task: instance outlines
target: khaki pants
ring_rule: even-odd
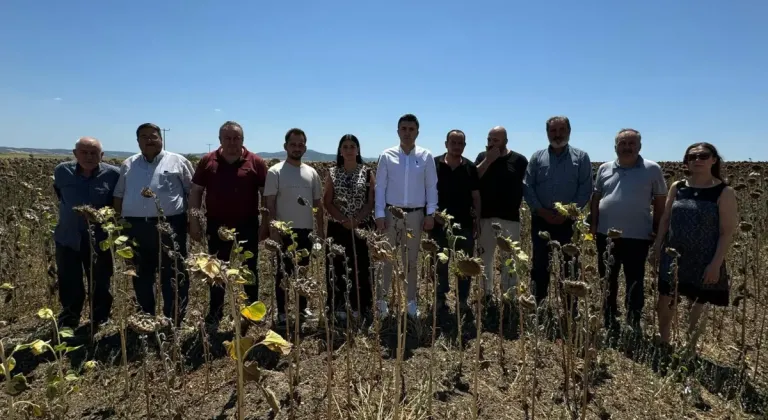
[[[505,220],[498,218],[485,218],[480,220],[481,233],[478,239],[479,252],[479,256],[483,261],[485,268],[485,275],[484,288],[486,295],[492,295],[497,264],[495,263],[496,237],[492,225],[497,222],[502,228],[502,236],[508,236],[514,241],[520,241],[520,223],[516,221]],[[505,266],[501,273],[501,288],[502,292],[506,292],[509,288],[514,287],[517,283],[517,277],[515,273],[510,274]]]
[[[403,263],[402,269],[405,270],[407,260],[408,270],[406,277],[407,285],[407,301],[415,300],[417,296],[417,277],[418,273],[417,266],[424,215],[424,211],[417,211],[406,213],[406,217],[402,220],[394,218],[388,209],[386,213],[387,234],[387,238],[391,245],[395,248],[400,244],[407,245],[407,253],[405,247],[403,247],[401,258]],[[385,263],[383,269],[382,283],[378,291],[378,299],[382,299],[385,291],[389,291],[391,287],[393,268],[392,263]],[[407,238],[406,233],[406,229],[412,229],[412,238]]]

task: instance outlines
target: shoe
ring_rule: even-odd
[[[385,317],[389,314],[387,302],[383,300],[379,300],[377,303],[378,308],[380,315],[380,317]]]
[[[409,316],[414,317],[419,317],[420,313],[418,309],[417,304],[415,300],[412,300],[408,302],[407,307],[407,311]]]

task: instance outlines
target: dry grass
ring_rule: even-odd
[[[573,324],[583,325],[578,336],[562,335],[562,322],[569,319],[556,302],[566,296],[553,292],[551,311],[539,310],[539,317],[519,306],[515,297],[496,291],[496,306],[483,302],[483,317],[478,324],[471,311],[464,313],[460,330],[454,309],[438,313],[433,347],[432,288],[429,275],[420,277],[420,304],[424,318],[399,325],[393,320],[382,320],[378,338],[367,325],[363,328],[336,322],[327,342],[324,322],[309,322],[302,326],[299,344],[287,355],[279,355],[261,346],[253,349],[247,361],[260,367],[260,381],[245,381],[242,395],[244,418],[328,418],[353,419],[394,419],[428,419],[472,419],[475,408],[482,419],[683,419],[725,419],[760,418],[768,407],[766,322],[768,295],[765,288],[766,250],[766,164],[730,163],[727,173],[737,186],[742,218],[753,225],[752,232],[739,234],[728,260],[732,276],[732,297],[739,305],[710,312],[710,323],[699,343],[699,358],[679,361],[681,350],[665,359],[654,343],[655,280],[647,278],[643,336],[589,328],[585,320],[597,310],[587,304]],[[128,380],[123,376],[120,331],[118,320],[101,329],[90,343],[87,325],[66,341],[70,347],[83,346],[60,357],[49,351],[36,355],[31,347],[15,352],[12,375],[24,375],[28,388],[12,397],[3,393],[0,414],[4,418],[237,418],[238,364],[229,359],[224,342],[233,341],[234,325],[229,315],[215,332],[200,328],[209,301],[206,282],[193,281],[188,319],[180,330],[165,327],[152,334],[126,333]],[[39,308],[58,310],[51,231],[55,223],[56,203],[50,183],[54,159],[0,159],[0,282],[3,286],[0,313],[0,335],[6,367],[15,345],[52,339],[51,322],[39,318]],[[274,254],[262,248],[260,257],[261,301],[273,307]],[[579,243],[583,266],[597,266],[591,241]],[[530,219],[523,211],[521,250],[530,255]],[[253,338],[270,328],[284,335],[286,327],[269,322],[253,326],[248,334]],[[312,263],[307,278],[322,279],[326,258],[322,254]],[[585,274],[591,297],[602,292],[597,274]],[[662,164],[672,180],[681,178],[682,167],[678,164]],[[498,302],[504,302],[503,340],[499,340]],[[401,393],[396,394],[396,360],[402,359]],[[129,303],[134,292],[112,288],[118,299]],[[271,409],[265,388],[274,394],[280,412]],[[54,393],[51,384],[61,368],[68,380],[58,381]],[[317,310],[322,298],[315,294],[310,305]],[[7,392],[12,383],[3,377],[0,387]],[[326,393],[329,372],[333,373],[330,396]],[[323,176],[329,164],[314,164]],[[398,340],[397,330],[408,331],[404,340]],[[681,307],[680,325],[685,325],[685,307]],[[479,340],[475,326],[483,326]],[[431,396],[428,378],[433,377]],[[525,260],[516,261],[523,270]]]

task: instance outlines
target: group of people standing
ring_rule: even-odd
[[[285,134],[286,159],[269,168],[261,158],[245,148],[243,127],[229,120],[219,130],[220,148],[203,156],[196,168],[183,156],[164,150],[161,128],[153,124],[141,124],[136,133],[141,152],[125,160],[119,169],[102,162],[102,146],[95,138],[79,138],[74,151],[76,160],[56,166],[53,185],[60,200],[60,218],[55,234],[62,324],[77,326],[85,298],[83,270],[89,282],[93,263],[93,319],[97,324],[108,319],[112,299],[110,293],[111,257],[88,240],[99,241],[101,233],[91,236],[84,221],[72,209],[78,205],[112,206],[129,224],[127,235],[136,240],[134,288],[140,311],[155,314],[154,275],[159,270],[164,315],[181,323],[188,303],[187,236],[196,242],[207,236],[208,252],[227,261],[232,245],[218,238],[218,227],[235,228],[244,249],[255,254],[247,263],[256,280],[244,288],[249,301],[259,299],[258,243],[270,237],[287,249],[292,241],[270,227],[272,219],[290,223],[298,248],[312,250],[311,233],[345,247],[345,256],[335,256],[327,266],[328,294],[327,309],[343,319],[348,266],[353,290],[349,297],[354,317],[375,309],[385,316],[389,310],[385,295],[392,285],[393,264],[385,264],[381,286],[373,297],[367,242],[354,232],[358,228],[378,230],[394,245],[405,243],[407,314],[418,317],[418,256],[422,234],[431,236],[442,249],[449,246],[445,227],[435,213],[442,210],[453,216],[454,234],[460,236],[454,248],[483,259],[485,270],[481,285],[487,296],[494,292],[496,234],[520,240],[520,206],[524,199],[531,212],[532,265],[530,286],[538,304],[547,298],[550,279],[550,243],[539,232],[564,245],[573,241],[574,221],[555,210],[555,203],[590,206],[589,224],[597,245],[599,275],[608,277],[609,291],[605,314],[606,323],[614,323],[618,313],[618,274],[622,266],[626,280],[626,321],[637,327],[643,310],[646,261],[651,253],[652,267],[659,277],[659,325],[663,342],[669,340],[672,298],[676,293],[694,300],[691,319],[693,329],[708,305],[728,305],[729,286],[725,260],[738,220],[735,194],[722,175],[722,160],[714,146],[704,142],[687,147],[683,159],[690,176],[667,187],[660,165],[640,156],[641,134],[635,129],[622,129],[615,137],[616,160],[602,164],[594,175],[588,153],[570,145],[571,125],[568,117],[556,116],[545,121],[549,146],[527,158],[509,148],[507,131],[498,125],[488,132],[486,150],[472,160],[465,157],[466,135],[457,128],[446,133],[445,153],[436,156],[416,144],[420,121],[410,113],[398,119],[399,145],[382,151],[375,171],[362,160],[358,138],[348,133],[339,140],[336,163],[323,180],[311,166],[302,163],[308,136],[298,127]],[[223,315],[224,288],[211,286],[207,322],[217,322]],[[278,318],[285,320],[284,291],[279,285],[285,272],[294,273],[293,259],[283,258],[276,280]],[[449,287],[448,265],[438,263],[438,304],[443,307]],[[501,269],[499,285],[505,292],[519,281],[513,273]],[[471,282],[460,278],[456,296],[466,303]],[[312,315],[303,296],[299,306],[304,315]],[[621,231],[621,237],[608,239],[609,229]],[[675,277],[669,273],[673,258],[678,263]],[[400,208],[405,217],[394,217],[390,208]],[[201,221],[205,196],[205,232]],[[141,193],[149,187],[153,201]],[[662,250],[673,247],[680,256]],[[307,266],[308,257],[297,262]]]

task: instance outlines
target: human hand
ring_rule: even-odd
[[[381,233],[385,232],[387,228],[385,218],[379,218],[375,220],[377,230]]]
[[[492,163],[500,156],[501,150],[497,147],[490,147],[488,148],[487,149],[485,159]]]
[[[718,264],[710,263],[706,268],[704,273],[703,280],[703,284],[710,285],[715,284],[718,282],[720,275],[720,265]]]
[[[427,216],[424,218],[423,225],[423,230],[425,231],[429,231],[433,229],[434,225],[434,217],[432,216]]]

